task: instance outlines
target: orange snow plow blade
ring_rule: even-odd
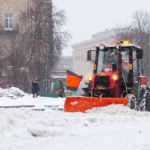
[[[126,107],[129,100],[128,98],[102,98],[86,97],[66,97],[66,99],[64,109],[65,112],[81,112],[85,113],[86,110],[91,109],[94,107],[100,107],[109,105],[114,104],[124,104]]]

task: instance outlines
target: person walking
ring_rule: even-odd
[[[59,83],[59,87],[58,91],[59,97],[61,97],[62,99],[64,92],[64,87],[62,82],[63,81],[59,79],[58,81]]]
[[[36,76],[35,78],[31,80],[32,86],[31,91],[32,89],[33,97],[34,98],[36,98],[38,94],[38,85],[39,83]]]

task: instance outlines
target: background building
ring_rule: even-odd
[[[20,34],[22,35],[25,31],[28,35],[30,33],[29,30],[29,28],[31,24],[31,20],[29,17],[29,13],[31,17],[31,13],[32,14],[34,15],[35,11],[35,6],[36,8],[37,4],[40,4],[45,7],[49,4],[52,5],[52,0],[0,0],[0,87],[5,88],[3,87],[8,88],[12,85],[9,83],[10,84],[6,83],[9,81],[7,79],[8,75],[8,71],[10,75],[10,73],[12,72],[7,70],[7,66],[12,66],[12,64],[7,61],[7,56],[12,52],[13,46],[17,43],[13,43],[13,40],[18,38]],[[23,19],[23,14],[26,15],[27,19],[28,20],[24,22]],[[30,80],[26,79],[28,80],[27,83],[29,86],[27,87],[30,87]],[[3,86],[5,85],[11,85],[9,86]],[[23,77],[23,72],[21,76]],[[25,66],[20,66],[23,67]]]
[[[28,13],[30,7],[34,7],[37,2],[34,0],[12,0],[0,0],[0,87],[3,88],[9,88],[13,85],[9,83],[7,78],[8,74],[7,66],[10,66],[9,61],[7,61],[7,56],[10,52],[10,50],[12,46],[12,39],[14,39],[16,38],[18,34],[22,33],[26,30],[28,29],[29,23],[29,22],[26,24],[24,24],[20,21],[22,13]]]

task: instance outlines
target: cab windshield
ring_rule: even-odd
[[[116,64],[118,70],[118,56],[119,52],[118,50],[114,48],[109,48],[111,49],[107,49],[106,51],[101,51],[101,50],[99,51],[98,62],[97,74],[101,73],[102,72],[112,70],[112,64]],[[122,48],[121,52],[122,56],[122,71],[127,81],[127,78],[126,77],[128,76],[129,72],[129,49],[127,48]]]

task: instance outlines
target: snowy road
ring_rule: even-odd
[[[149,136],[150,130],[150,113],[144,112],[136,112],[122,105],[112,105],[106,107],[94,109],[87,112],[85,114],[81,113],[66,113],[59,111],[45,111],[43,112],[30,110],[25,108],[14,108],[8,109],[0,108],[0,150],[65,150],[101,150],[99,149],[108,150],[150,150],[150,140]],[[15,105],[15,103],[24,103],[29,104],[30,101],[33,104],[36,100],[39,105],[52,104],[60,104],[64,103],[64,99],[50,99],[50,97],[48,102],[46,98],[31,99],[27,98],[25,103],[25,97],[21,99],[15,100],[0,98],[0,105],[8,104],[8,100]]]

